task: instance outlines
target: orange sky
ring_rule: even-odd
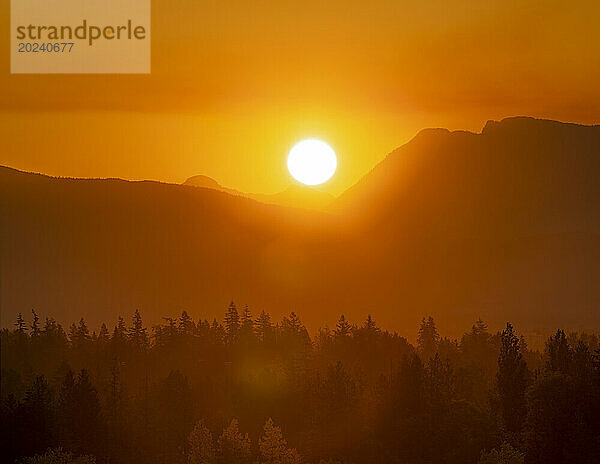
[[[193,174],[207,174],[229,187],[252,192],[282,191],[291,181],[285,167],[286,152],[297,140],[318,136],[331,144],[339,156],[338,174],[322,188],[336,195],[351,185],[389,152],[424,127],[435,126],[479,131],[486,120],[516,115],[528,115],[590,124],[600,122],[600,1],[421,1],[304,1],[178,0],[152,3],[152,75],[9,75],[8,33],[3,37],[0,101],[0,164],[56,175],[155,179],[179,183]],[[9,1],[2,0],[1,25],[9,29]]]

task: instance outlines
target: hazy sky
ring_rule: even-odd
[[[339,155],[339,171],[324,188],[336,195],[356,181],[388,152],[410,139],[420,128],[432,126],[479,131],[486,120],[521,114],[590,124],[600,122],[600,1],[585,1],[390,1],[314,1],[172,0],[152,3],[152,71],[151,75],[9,75],[8,43],[0,49],[2,64],[0,87],[0,163],[18,168],[65,176],[144,178],[178,182],[194,174],[205,174],[230,187],[253,192],[272,192],[284,189],[291,181],[284,166],[287,152],[297,140],[316,136],[330,143]],[[9,28],[9,0],[4,0],[0,21],[5,31]]]

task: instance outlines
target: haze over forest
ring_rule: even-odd
[[[330,203],[325,213],[267,204],[210,188],[152,182],[131,182],[114,179],[66,179],[21,172],[5,167],[0,170],[3,225],[1,229],[2,327],[11,325],[15,314],[33,309],[66,322],[84,318],[92,328],[140,308],[149,324],[159,323],[163,316],[187,311],[193,318],[217,316],[231,299],[280,316],[296,310],[310,329],[333,324],[340,312],[357,321],[374,312],[383,326],[411,334],[424,313],[433,315],[444,332],[457,333],[479,316],[498,329],[509,319],[526,331],[553,327],[591,328],[600,326],[600,288],[597,284],[600,267],[600,185],[596,178],[600,165],[600,126],[587,126],[526,118],[510,118],[497,122],[490,121],[480,133],[434,129],[423,130],[408,143],[393,151],[359,182]]]

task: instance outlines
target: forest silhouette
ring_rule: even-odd
[[[1,330],[2,362],[2,453],[4,462],[47,463],[253,463],[276,464],[321,463],[595,463],[600,459],[600,348],[597,334],[555,332],[541,352],[532,350],[509,322],[502,331],[492,333],[480,319],[458,340],[440,336],[432,317],[423,318],[413,346],[401,335],[381,329],[370,315],[356,325],[341,315],[333,329],[321,328],[312,338],[297,314],[291,313],[276,322],[264,311],[254,315],[247,305],[238,308],[232,301],[221,320],[193,320],[187,312],[147,329],[137,309],[129,321],[121,317],[112,329],[104,324],[92,332],[83,318],[65,330],[54,318],[41,319],[34,309],[28,321],[19,313],[13,328]]]
[[[2,462],[34,464],[237,464],[347,464],[380,463],[509,464],[600,463],[600,342],[598,336],[600,287],[594,284],[600,272],[600,183],[600,127],[518,117],[488,123],[480,133],[428,128],[391,154],[322,212],[262,203],[200,177],[195,186],[143,181],[55,178],[0,166],[1,386]],[[232,296],[250,305],[222,307]],[[332,330],[323,326],[338,319]]]

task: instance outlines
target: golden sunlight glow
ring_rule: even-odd
[[[311,186],[321,184],[330,179],[335,172],[337,167],[337,159],[334,150],[326,143],[317,139],[308,139],[297,143],[290,151],[287,160],[288,169],[290,173],[295,179],[304,184]]]

